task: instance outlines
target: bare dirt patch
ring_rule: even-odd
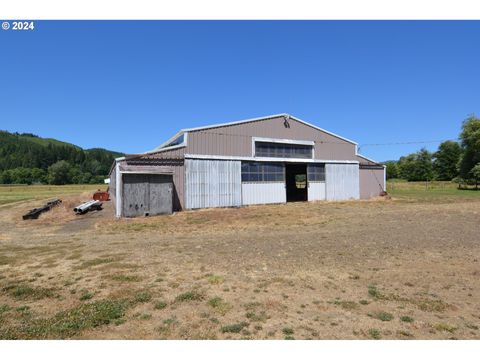
[[[338,203],[308,203],[194,211],[150,218],[114,220],[110,203],[103,212],[77,217],[69,213],[72,204],[67,202],[42,221],[24,225],[16,216],[33,203],[24,203],[0,210],[0,290],[0,316],[0,330],[6,338],[172,339],[365,339],[369,338],[396,339],[480,339],[480,292],[478,227],[480,199],[458,200],[450,202],[403,201],[395,199]]]

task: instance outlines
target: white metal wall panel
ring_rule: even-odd
[[[263,204],[280,203],[286,203],[286,193],[285,184],[282,182],[266,182],[264,183],[260,182],[258,183],[242,183],[242,199],[243,205]]]
[[[308,182],[308,201],[323,200],[327,199],[326,198],[325,186],[325,182]]]
[[[193,209],[215,207],[219,207],[240,206],[242,201],[241,192],[241,161],[213,160],[207,160],[185,159],[185,175],[186,179],[185,190],[185,201],[187,209]]]
[[[358,164],[326,164],[326,200],[340,200],[359,199],[360,196],[359,191],[359,168]]]

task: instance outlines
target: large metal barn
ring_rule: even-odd
[[[380,164],[357,153],[357,143],[313,125],[288,114],[279,114],[265,117],[182,130],[154,150],[141,154],[128,155],[115,160],[110,175],[110,194],[115,203],[116,217],[146,216],[184,210],[214,207],[233,207],[245,205],[325,200],[334,201],[369,198],[380,195],[385,190],[385,167]]]

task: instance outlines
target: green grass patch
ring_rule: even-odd
[[[16,327],[7,328],[0,332],[0,338],[5,339],[47,339],[51,338],[62,339],[71,337],[78,334],[83,330],[109,324],[113,321],[124,316],[127,309],[131,303],[127,300],[121,299],[119,300],[103,300],[81,305],[75,308],[57,313],[53,317],[41,319],[35,319]]]
[[[215,309],[215,311],[222,315],[224,315],[234,307],[230,304],[224,301],[221,297],[215,297],[210,299],[209,298],[208,305]]]
[[[152,295],[150,292],[146,291],[142,291],[135,294],[134,301],[138,303],[144,303],[148,302],[152,299]]]
[[[238,323],[224,326],[221,328],[221,332],[224,333],[240,333],[243,329],[249,325],[247,322],[240,322],[242,323]]]
[[[375,328],[372,328],[368,330],[368,335],[373,339],[377,339],[375,340],[381,339],[381,334],[380,330],[379,330]]]
[[[159,310],[161,310],[167,307],[167,303],[163,301],[156,301],[154,305],[154,309]]]
[[[4,185],[0,186],[0,205],[8,204],[23,201],[40,200],[47,199],[69,195],[82,194],[80,193],[87,192],[96,191],[97,189],[106,190],[106,185],[93,184],[91,185],[63,185],[59,186],[53,185],[31,185],[27,186],[17,185]]]
[[[83,291],[79,299],[79,300],[83,301],[92,299],[94,295],[94,294],[88,291]]]
[[[52,298],[57,296],[57,295],[52,288],[31,287],[31,286],[21,284],[19,285],[9,285],[3,288],[2,291],[8,294],[8,295],[17,299],[29,299],[40,300],[44,298]]]
[[[368,316],[383,321],[390,321],[395,317],[391,314],[386,312],[381,311],[379,312],[369,313]]]
[[[384,297],[382,293],[378,290],[376,286],[372,285],[369,285],[368,288],[368,292],[369,296],[370,296],[375,299],[383,299]]]
[[[412,323],[415,320],[411,317],[407,316],[401,316],[400,319],[402,322]]]
[[[195,290],[193,290],[178,295],[175,299],[175,301],[181,302],[190,301],[199,301],[204,300],[205,296],[204,294],[200,293]]]
[[[458,189],[458,185],[452,182],[444,182],[434,181],[426,183],[424,182],[409,182],[396,180],[387,182],[387,190],[390,195],[397,199],[415,202],[434,202],[443,203],[447,202],[471,200],[475,201],[480,199],[480,191],[471,191]]]
[[[1,305],[0,306],[0,316],[4,313],[5,313],[11,310],[11,307],[9,305],[5,304]]]
[[[284,327],[282,330],[282,333],[285,335],[293,335],[294,333],[294,332],[293,328],[288,327]]]

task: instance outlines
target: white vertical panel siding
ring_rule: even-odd
[[[215,207],[241,206],[241,161],[215,160],[205,160],[185,159],[185,175],[186,179],[185,188],[185,203],[187,209],[193,209]]]
[[[327,199],[326,198],[325,186],[325,182],[310,182],[312,181],[308,182],[308,201],[323,200]]]
[[[286,191],[284,182],[259,182],[257,183],[242,183],[242,201],[243,205],[263,204],[280,203],[286,203]]]
[[[359,191],[359,164],[326,164],[326,200],[338,200],[359,199],[360,196]]]

